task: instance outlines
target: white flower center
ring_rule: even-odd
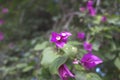
[[[56,39],[59,40],[62,38],[59,36],[57,36]]]
[[[66,36],[66,34],[64,33],[62,33],[62,36]]]

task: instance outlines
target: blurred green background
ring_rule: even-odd
[[[103,59],[104,63],[99,65],[93,70],[92,71],[94,74],[87,72],[81,70],[82,68],[80,67],[77,69],[82,71],[80,72],[74,72],[76,73],[78,78],[75,80],[120,80],[120,0],[94,0],[94,6],[97,10],[97,12],[96,16],[92,17],[86,12],[84,13],[80,12],[79,8],[85,6],[86,6],[86,4],[87,0],[0,0],[0,37],[4,37],[0,41],[0,80],[60,80],[58,75],[54,74],[51,74],[51,71],[47,68],[45,67],[48,67],[49,60],[53,59],[55,55],[51,55],[56,51],[50,48],[55,47],[49,41],[52,30],[53,31],[59,32],[64,31],[69,31],[74,34],[73,35],[70,39],[71,41],[67,44],[71,44],[75,46],[83,55],[85,52],[82,47],[78,47],[79,44],[83,44],[76,38],[77,32],[84,31],[89,38],[89,36],[91,37],[91,41],[93,44],[94,53],[99,56]],[[107,21],[105,22],[101,22],[101,18],[102,16],[106,16],[107,17]],[[97,78],[87,78],[85,77],[90,74],[95,77]],[[45,53],[45,55],[41,54]],[[69,64],[69,66],[71,65],[73,64]],[[7,11],[2,11],[5,10]]]

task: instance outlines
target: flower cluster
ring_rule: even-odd
[[[97,65],[103,62],[102,59],[101,59],[92,53],[92,44],[87,41],[84,41],[83,44],[84,50],[88,51],[88,53],[84,54],[82,58],[79,60],[75,58],[73,62],[73,64],[80,64],[87,70],[89,70],[93,68]],[[70,32],[62,32],[60,33],[52,32],[50,41],[55,43],[57,48],[63,48],[66,43],[67,45],[68,37],[72,35]],[[68,80],[69,77],[74,78],[75,77],[74,73],[73,75],[65,64],[62,64],[58,69],[59,75],[61,79],[62,80]],[[85,36],[85,33],[83,32],[78,32],[78,33],[77,37],[82,40],[84,40]]]
[[[56,45],[56,47],[61,48],[63,48],[66,43],[67,43],[68,39],[68,37],[72,35],[70,32],[62,32],[60,33],[52,32],[51,39],[50,41],[55,43]]]
[[[88,11],[91,16],[95,16],[96,14],[96,9],[92,6],[94,5],[93,0],[88,0],[86,7],[82,7],[81,6],[80,11],[83,12],[86,10],[88,10]]]
[[[91,42],[90,44],[89,40],[86,40],[86,36],[85,32],[78,32],[77,34],[77,38],[83,41],[83,47],[85,51],[86,49],[87,53],[83,55],[81,59],[77,59],[76,57],[72,63],[75,64],[80,64],[87,70],[89,70],[97,66],[97,65],[102,63],[103,62],[102,59],[101,59],[97,56],[92,53],[93,48]],[[72,34],[69,32],[59,32],[61,33],[52,32],[50,41],[54,43],[55,43],[56,47],[59,48],[64,48],[64,45],[67,44],[68,40],[68,39]],[[62,64],[58,69],[59,77],[60,75],[61,80],[68,80],[69,77],[74,78],[75,76],[68,68],[66,65],[67,64]],[[96,14],[96,9],[92,6],[94,6],[94,4],[93,0],[88,0],[86,7],[81,7],[80,10],[81,12],[85,12],[83,11],[87,10],[91,16],[95,16]],[[106,16],[102,16],[101,18],[101,22],[106,22],[107,19]]]

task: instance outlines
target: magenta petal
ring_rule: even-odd
[[[69,77],[74,77],[74,75],[73,75],[65,64],[64,64],[60,66],[58,70],[60,78],[62,79],[60,80],[68,80]]]
[[[8,13],[8,8],[3,8],[2,11],[3,14]]]
[[[89,12],[91,16],[95,16],[96,14],[96,10],[93,8],[92,7],[89,11]]]
[[[1,42],[4,38],[4,36],[3,32],[0,32],[0,40]]]
[[[83,45],[85,50],[90,51],[92,51],[92,44],[91,44],[88,42],[84,42]]]
[[[65,44],[65,42],[56,42],[56,46],[59,48],[63,48]]]
[[[0,25],[2,25],[6,22],[4,20],[0,19]]]
[[[102,22],[106,22],[107,20],[106,16],[102,16],[101,21]]]
[[[57,33],[55,32],[52,32],[51,39],[50,41],[52,42],[56,42],[57,41],[56,38],[57,36],[61,36]]]
[[[100,58],[96,56],[91,53],[88,53],[84,55],[81,60],[82,65],[87,69],[89,69],[93,68],[97,65],[103,62]]]
[[[61,32],[60,35],[64,38],[62,39],[66,39],[73,34],[69,33],[71,32]]]
[[[98,57],[94,55],[90,55],[92,56],[90,57],[94,59],[94,62],[96,65],[102,63],[103,61]]]
[[[68,39],[68,37],[72,35],[71,33],[67,32],[62,32],[59,34],[55,32],[52,32],[50,41],[55,43],[58,48],[62,48],[64,45],[65,44],[67,43]]]
[[[77,37],[80,39],[84,39],[85,37],[85,33],[83,32],[78,32]]]
[[[70,77],[74,77],[74,76],[70,71],[66,65],[64,63],[64,67],[67,72],[68,73]]]
[[[93,6],[93,0],[88,0],[87,5],[87,7],[92,6]]]

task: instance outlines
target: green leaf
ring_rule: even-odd
[[[20,63],[15,66],[18,68],[23,68],[27,66],[27,63]]]
[[[85,73],[81,71],[82,72],[76,72],[75,75],[75,79],[78,80],[86,80],[86,74]]]
[[[87,79],[88,80],[103,80],[96,74],[94,73],[90,73],[86,75]]]
[[[120,70],[120,58],[116,58],[115,62],[114,63],[116,67]]]
[[[70,41],[66,44],[73,45],[82,45],[82,43],[77,41]]]
[[[74,55],[78,52],[77,47],[67,44],[64,46],[65,47],[61,49],[69,56],[76,56]]]
[[[96,16],[94,21],[92,22],[95,24],[99,24],[101,20],[101,17],[103,17],[99,15],[97,16]]]
[[[48,67],[58,56],[59,58],[59,54],[51,47],[47,47],[49,48],[44,49],[42,53],[42,57],[41,64],[46,67]]]
[[[66,62],[67,58],[66,56],[61,56],[63,57],[59,57],[53,61],[53,62],[50,66],[49,68],[51,73],[53,74],[57,74],[58,68],[63,64]]]
[[[39,51],[37,50],[41,50],[45,48],[47,48],[45,47],[49,44],[48,43],[46,40],[45,42],[37,44],[34,48],[34,50]]]
[[[93,49],[97,51],[98,51],[100,46],[100,43],[97,39],[93,44]]]
[[[28,66],[26,67],[21,71],[26,72],[27,72],[33,69],[35,67],[31,66]]]
[[[78,80],[102,80],[97,74],[93,73],[86,73],[82,71],[78,72],[76,72],[75,76],[76,75],[75,79]]]

